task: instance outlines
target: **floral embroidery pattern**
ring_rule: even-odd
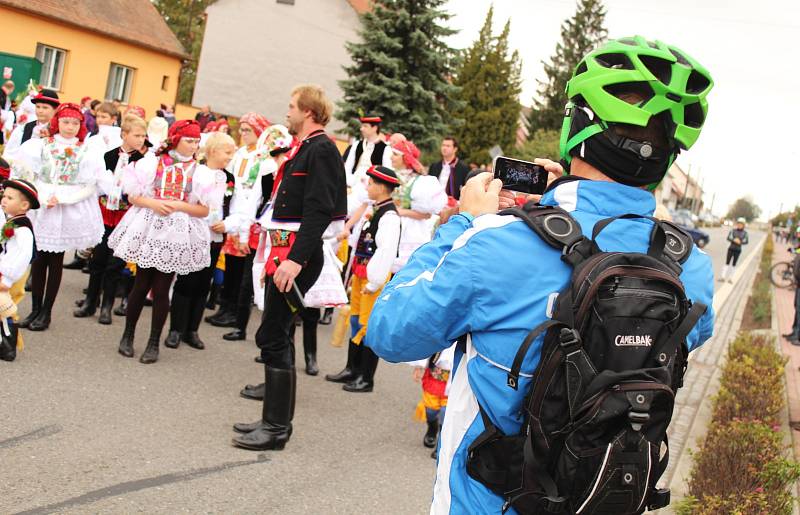
[[[12,221],[7,221],[3,226],[0,235],[0,245],[2,245],[14,236],[15,232],[14,225]]]
[[[228,181],[226,186],[225,197],[229,197],[233,195],[235,187],[235,183],[232,181]]]
[[[168,155],[163,155],[159,161],[156,174],[156,185],[155,198],[174,200],[186,200],[187,194],[191,191],[192,175],[196,164],[194,160],[181,163],[175,163],[172,157]]]
[[[71,184],[75,183],[79,169],[79,165],[85,153],[85,148],[80,141],[75,145],[70,145],[60,149],[54,138],[48,138],[43,148],[43,155],[42,178],[46,181],[56,184]]]

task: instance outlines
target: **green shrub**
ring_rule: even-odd
[[[691,495],[697,502],[687,501],[688,507],[681,504],[682,513],[702,514],[727,513],[758,514],[762,513],[775,514],[791,513],[792,497],[787,488],[800,477],[800,465],[785,458],[784,453],[783,437],[779,429],[756,422],[734,420],[727,424],[713,425],[699,451],[695,456],[695,461],[689,482]]]
[[[740,357],[737,361],[729,362],[723,371],[720,390],[716,397],[713,418],[716,423],[723,424],[735,419],[743,419],[763,422],[769,425],[777,424],[779,420],[779,414],[784,407],[784,398],[782,390],[782,366],[778,369],[758,366],[751,357],[745,355]]]

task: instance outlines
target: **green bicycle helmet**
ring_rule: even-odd
[[[637,186],[658,182],[681,150],[687,150],[696,142],[706,118],[708,107],[706,98],[713,85],[710,73],[695,60],[679,49],[659,41],[651,42],[640,36],[610,41],[586,55],[577,66],[566,88],[569,101],[563,126],[560,145],[561,155],[568,165],[573,155],[585,152],[585,144],[594,147],[595,153],[603,156],[600,163],[592,163],[611,175],[626,176],[627,182]],[[654,116],[663,122],[669,148],[660,151],[648,142],[638,142],[619,135],[613,128],[614,123],[646,127]],[[634,93],[643,100],[632,104],[619,97],[624,93]],[[607,137],[594,137],[601,134]]]

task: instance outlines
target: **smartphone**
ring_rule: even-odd
[[[548,173],[542,166],[526,161],[500,156],[496,156],[493,162],[494,177],[502,181],[504,189],[530,194],[542,194],[545,190],[547,185]]]

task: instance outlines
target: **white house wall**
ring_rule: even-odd
[[[213,111],[239,116],[249,111],[256,111],[265,115],[275,124],[284,122],[290,93],[293,87],[302,83],[314,83],[322,86],[334,102],[343,96],[337,81],[346,77],[342,66],[351,63],[344,44],[357,38],[358,16],[347,0],[295,0],[295,5],[280,4],[275,0],[219,0],[207,8],[207,24],[199,63],[193,102],[195,106],[210,105]],[[335,119],[328,127],[334,131],[342,125]]]

